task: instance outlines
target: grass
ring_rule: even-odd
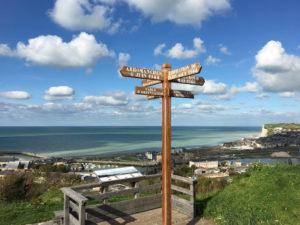
[[[266,124],[265,123],[264,128],[267,129],[269,134],[274,134],[274,130],[272,130],[276,127],[281,127],[285,129],[300,129],[300,124],[290,123],[279,123],[277,124]]]
[[[232,225],[257,224],[261,224],[272,225],[270,224],[295,225],[300,224],[300,166],[289,166],[280,164],[274,167],[257,167],[242,175],[235,179],[234,179],[233,183],[227,186],[220,192],[208,197],[202,206],[204,207],[203,216],[213,218],[219,225],[228,224]]]
[[[53,189],[55,190],[50,190],[46,192],[37,199],[31,201],[23,202],[17,202],[6,204],[0,204],[0,225],[19,225],[36,223],[50,220],[54,218],[54,211],[61,210],[63,209],[63,195],[61,191],[57,189]]]

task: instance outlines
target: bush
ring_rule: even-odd
[[[34,183],[34,178],[32,175],[22,174],[10,174],[12,175],[8,175],[0,180],[0,202],[5,203],[24,200],[29,200],[39,195],[41,190],[40,189],[39,184]]]
[[[227,180],[223,178],[216,179],[212,179],[204,177],[201,177],[197,179],[196,190],[197,193],[208,193],[218,191],[223,189],[227,184]]]

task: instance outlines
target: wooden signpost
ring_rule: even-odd
[[[122,76],[144,79],[142,82],[142,87],[135,87],[135,94],[147,95],[148,100],[162,97],[162,225],[171,225],[171,153],[171,97],[188,98],[194,98],[194,93],[190,91],[171,90],[171,82],[203,86],[205,82],[202,77],[191,76],[200,73],[202,67],[200,63],[195,63],[175,70],[171,70],[171,64],[166,63],[162,65],[162,71],[139,68],[124,66],[121,68],[120,72]],[[156,88],[148,87],[162,83],[162,88]]]

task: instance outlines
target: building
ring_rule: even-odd
[[[145,155],[146,159],[151,160],[156,160],[156,152],[146,152]]]
[[[17,161],[19,159],[13,156],[8,156],[4,155],[6,156],[0,156],[0,167],[5,167],[9,162],[13,161]]]
[[[156,155],[156,162],[162,162],[162,155],[158,154],[160,155]]]
[[[15,170],[13,171],[20,170],[28,170],[31,163],[31,161],[11,161],[2,169],[5,170]]]
[[[234,161],[233,164],[233,166],[237,167],[241,167],[242,165],[241,161]]]
[[[192,167],[193,165],[197,167],[197,168],[210,169],[218,168],[218,161],[211,161],[197,162],[189,161],[189,167]]]

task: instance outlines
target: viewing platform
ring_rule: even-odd
[[[67,225],[72,224],[76,225],[117,224],[136,224],[150,225],[162,223],[162,216],[161,174],[155,174],[140,177],[136,177],[125,179],[85,184],[71,187],[65,187],[61,189],[64,194],[64,210],[55,212],[56,217],[62,224]],[[175,175],[171,175],[172,183],[171,187],[172,191],[172,220],[173,224],[193,224],[214,225],[212,223],[196,217],[196,194],[195,189],[196,181],[192,179]],[[126,198],[120,199],[121,196],[132,196],[132,198]],[[118,197],[119,201],[113,201]]]

